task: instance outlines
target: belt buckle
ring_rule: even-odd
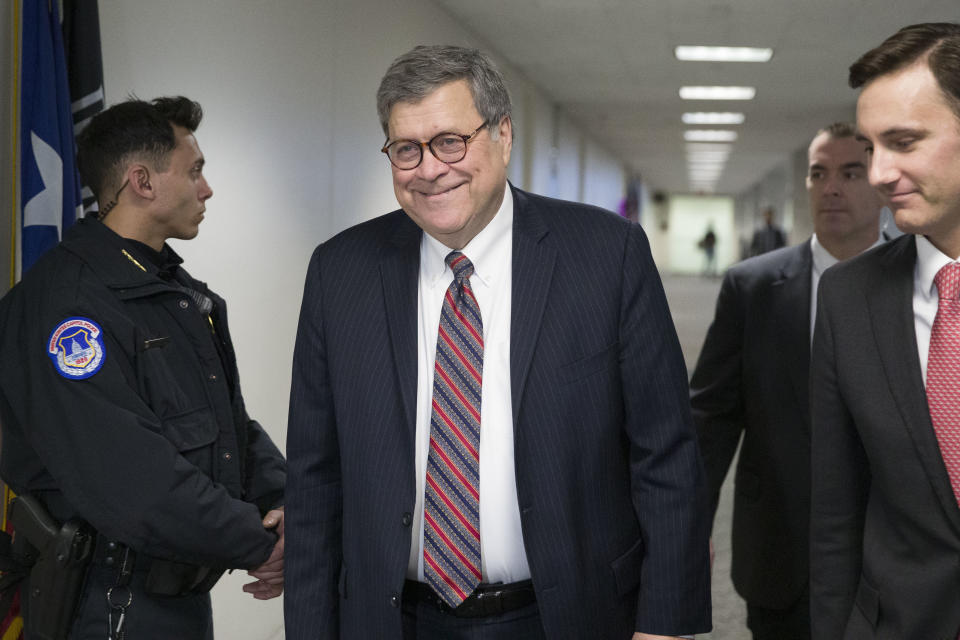
[[[476,593],[477,602],[483,615],[487,616],[492,615],[499,615],[503,613],[503,600],[504,590],[500,589],[494,589],[496,590],[484,591]]]

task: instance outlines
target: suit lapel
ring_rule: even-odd
[[[780,279],[774,282],[772,286],[779,289],[776,307],[773,311],[782,328],[779,355],[785,362],[789,363],[790,381],[794,391],[794,396],[798,401],[804,427],[809,435],[810,418],[809,411],[810,316],[812,254],[809,241],[795,248],[789,262],[783,266]]]
[[[418,282],[421,230],[403,213],[394,234],[381,251],[380,272],[387,323],[407,426],[412,439],[415,433],[417,378],[417,316]]]
[[[510,364],[513,420],[516,426],[526,379],[541,325],[555,263],[556,253],[547,240],[548,229],[541,217],[541,213],[527,198],[525,192],[511,189],[514,199],[514,226],[513,230]]]
[[[892,250],[881,260],[881,268],[867,284],[866,296],[870,313],[870,320],[889,388],[912,439],[934,490],[954,528],[960,534],[960,511],[949,480],[929,414],[918,354],[913,310],[914,272],[916,260],[916,246],[912,235],[892,243]]]

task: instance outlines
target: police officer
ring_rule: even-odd
[[[246,415],[223,300],[187,273],[166,240],[195,238],[212,190],[203,175],[204,159],[193,133],[203,117],[200,105],[182,97],[120,103],[96,116],[78,138],[80,171],[100,202],[100,218],[85,217],[66,233],[61,244],[47,253],[0,302],[0,421],[3,441],[0,474],[16,493],[34,495],[58,523],[79,517],[97,531],[95,551],[80,595],[70,638],[110,637],[199,639],[213,637],[209,590],[225,569],[247,568],[257,580],[243,588],[262,600],[282,593],[282,500],[286,471],[284,458],[259,424]]]

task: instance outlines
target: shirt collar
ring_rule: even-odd
[[[942,267],[954,261],[938,249],[923,235],[916,235],[915,239],[917,254],[917,259],[915,272],[916,284],[926,297],[937,297],[935,291],[934,278]]]
[[[827,249],[820,244],[815,233],[811,236],[811,247],[814,270],[818,273],[822,273],[828,268],[836,264],[838,261]]]
[[[813,266],[815,271],[822,274],[826,270],[840,261],[835,257],[819,242],[815,233],[814,233],[811,239],[811,248],[813,260]],[[876,242],[865,250],[866,251],[874,248],[884,243],[883,235],[878,234],[878,238]]]
[[[490,286],[504,264],[502,252],[512,250],[510,246],[505,246],[511,234],[513,219],[513,194],[504,184],[505,193],[500,207],[493,218],[461,251],[470,260],[474,267],[473,276],[486,286]],[[428,283],[432,286],[449,271],[445,259],[451,249],[427,233],[423,233],[421,247],[421,268],[425,274]]]

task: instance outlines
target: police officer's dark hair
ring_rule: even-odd
[[[487,124],[491,134],[495,135],[503,118],[511,115],[511,100],[502,75],[491,59],[477,49],[448,45],[420,45],[402,55],[393,61],[381,81],[377,94],[377,111],[385,135],[389,135],[388,124],[390,113],[394,105],[401,102],[417,103],[440,87],[454,81],[467,80],[476,110]]]
[[[177,146],[173,125],[178,125],[193,133],[202,121],[202,108],[198,103],[181,96],[157,98],[150,102],[135,98],[116,104],[94,116],[77,137],[79,171],[85,184],[89,185],[97,199],[103,203],[103,197],[110,198],[121,185],[123,173],[130,162],[137,160],[148,162],[158,171],[165,171],[169,165],[169,153]]]
[[[818,136],[825,133],[832,138],[848,138],[856,136],[856,128],[854,124],[850,122],[844,122],[835,122],[818,130],[816,135]]]
[[[878,77],[898,71],[924,58],[947,102],[956,115],[960,118],[960,23],[917,23],[904,27],[888,38],[880,45],[861,56],[849,69],[849,85],[853,88],[860,88]]]

